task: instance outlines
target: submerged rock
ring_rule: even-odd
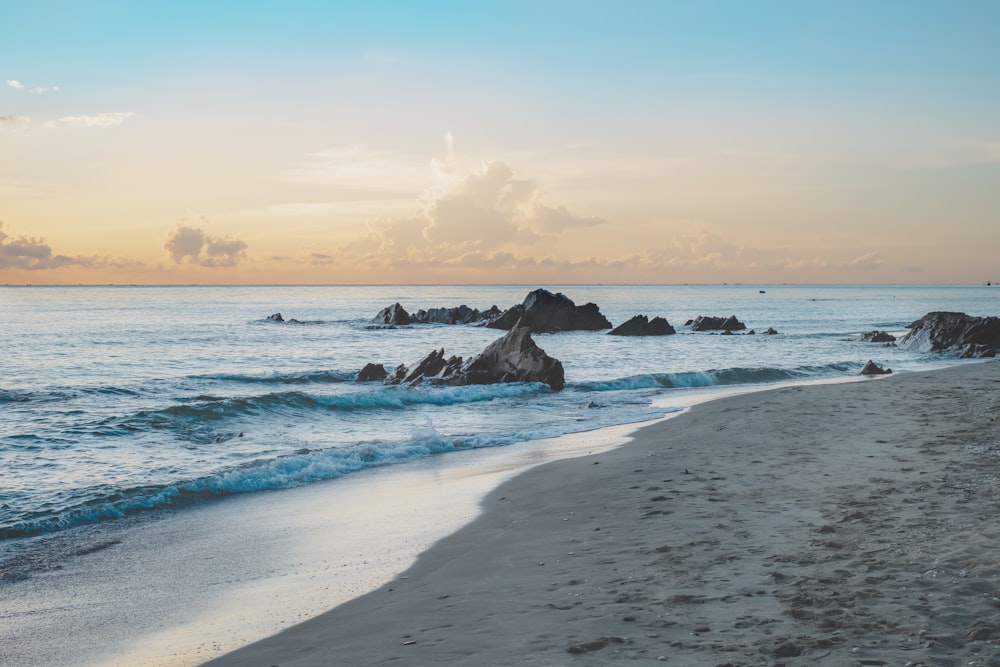
[[[870,359],[863,367],[860,373],[862,375],[879,375],[892,374],[892,369],[884,368],[875,363]]]
[[[910,331],[896,341],[898,347],[905,349],[914,349],[925,352],[949,352],[958,354],[961,358],[978,358],[995,357],[1000,346],[1000,317],[977,317],[955,312],[931,312],[907,326]]]
[[[666,319],[661,317],[654,317],[651,321],[644,315],[637,315],[629,320],[610,331],[608,335],[627,336],[655,336],[676,334],[676,332]]]
[[[884,331],[878,330],[872,330],[874,331],[865,332],[859,335],[858,340],[862,342],[879,343],[891,343],[896,341],[896,337]]]
[[[443,349],[435,350],[410,369],[402,364],[385,380],[385,384],[404,384],[414,386],[424,383],[455,386],[515,382],[539,382],[547,384],[554,390],[559,391],[565,386],[564,370],[560,361],[551,357],[535,344],[527,326],[517,326],[504,336],[491,343],[478,355],[464,362],[461,357],[453,356],[447,359]]]

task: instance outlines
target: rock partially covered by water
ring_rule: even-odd
[[[413,320],[401,304],[398,302],[381,310],[375,317],[373,321],[379,324],[393,326],[403,326],[412,324]]]
[[[612,328],[611,323],[601,314],[598,305],[590,303],[579,306],[562,293],[555,294],[540,288],[528,293],[522,304],[513,306],[498,317],[487,323],[488,327],[500,329],[512,329],[519,324],[528,327],[531,333],[548,333],[577,330],[593,331]]]
[[[382,364],[367,363],[358,374],[357,380],[360,382],[373,381],[380,381],[385,379],[389,375]]]
[[[461,357],[453,356],[446,359],[443,349],[436,350],[420,361],[411,369],[401,365],[385,380],[386,384],[418,385],[424,383],[454,386],[516,382],[538,382],[547,384],[554,390],[559,391],[565,386],[564,371],[561,362],[551,357],[535,344],[527,326],[518,326],[486,347],[480,354],[464,362]]]
[[[892,374],[892,369],[884,368],[875,363],[870,359],[863,367],[860,373],[862,375],[879,375]]]
[[[913,349],[925,352],[954,352],[963,358],[978,358],[995,357],[1000,346],[1000,317],[977,317],[955,312],[932,312],[908,325],[909,332],[897,340],[897,346],[906,349]]]
[[[651,321],[644,315],[637,315],[629,320],[610,331],[608,335],[629,336],[658,336],[675,334],[676,332],[666,319],[661,317],[654,317]]]
[[[279,312],[268,316],[266,320],[270,321],[279,322],[283,322],[285,321],[281,313]]]
[[[858,340],[862,342],[879,343],[891,343],[896,341],[896,337],[884,331],[878,330],[872,330],[874,331],[865,332],[859,335]]]
[[[442,308],[433,308],[426,310],[420,310],[411,316],[414,323],[459,324],[469,324],[494,319],[502,313],[496,305],[484,311],[471,308],[464,304],[458,307]]]
[[[690,327],[692,331],[706,331],[719,330],[732,332],[746,329],[746,325],[738,320],[734,314],[727,318],[711,316],[701,316],[689,321],[685,324]]]
[[[372,320],[380,325],[393,326],[416,324],[469,324],[487,321],[494,319],[501,315],[500,309],[495,305],[484,311],[471,308],[464,304],[456,307],[448,307],[421,309],[412,314],[408,313],[401,304],[397,303],[380,311]]]

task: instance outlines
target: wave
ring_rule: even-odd
[[[0,527],[0,541],[57,531],[160,509],[178,509],[228,496],[295,487],[336,478],[361,470],[405,462],[452,451],[493,447],[620,423],[609,413],[606,423],[580,425],[578,429],[552,424],[532,432],[500,433],[479,433],[449,437],[438,432],[429,418],[406,439],[396,442],[376,441],[323,449],[305,449],[273,458],[255,460],[201,477],[162,485],[152,485],[123,489],[106,486],[90,489],[100,497],[61,509],[54,509],[50,502],[45,509],[28,513]],[[639,414],[624,415],[630,421],[639,421],[662,416],[666,410],[648,409]]]
[[[235,383],[252,384],[306,384],[341,383],[356,380],[356,372],[326,371],[309,371],[286,373],[276,373],[260,375],[246,374],[221,374],[193,376],[192,379],[199,380],[210,380]]]
[[[835,363],[818,366],[802,366],[794,368],[761,367],[755,368],[734,367],[734,368],[664,374],[646,374],[605,381],[577,383],[573,386],[590,391],[613,391],[655,389],[670,389],[771,383],[833,375],[857,369],[858,364],[852,361]]]
[[[539,383],[511,383],[504,384],[451,387],[425,387],[377,386],[369,389],[334,395],[323,395],[299,391],[277,392],[245,397],[229,398],[210,395],[200,395],[188,401],[160,409],[140,411],[128,416],[107,418],[94,425],[99,435],[119,436],[134,435],[137,431],[170,429],[180,432],[184,439],[199,443],[220,442],[239,436],[235,433],[219,433],[209,430],[204,424],[266,414],[294,415],[299,418],[320,411],[400,410],[414,406],[425,405],[448,406],[522,397],[552,392],[547,385]]]
[[[27,402],[32,400],[32,394],[25,392],[21,392],[10,390],[6,390],[0,389],[0,403],[14,403]]]

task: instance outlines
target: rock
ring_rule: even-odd
[[[270,315],[265,319],[269,321],[279,322],[283,322],[285,321],[281,313],[280,312]]]
[[[413,320],[404,308],[398,302],[390,306],[383,309],[374,317],[373,321],[380,324],[396,326],[401,325],[407,325],[412,324]]]
[[[739,321],[734,315],[727,318],[708,316],[700,316],[692,320],[688,320],[687,326],[690,326],[693,331],[703,331],[720,330],[733,332],[746,329],[746,325]]]
[[[585,330],[592,331],[612,328],[610,322],[601,314],[597,305],[590,302],[580,307],[562,293],[554,294],[544,289],[537,289],[528,293],[522,304],[511,308],[487,323],[488,327],[500,329],[512,329],[520,323],[528,327],[531,333],[548,333],[573,330]]]
[[[910,331],[896,341],[898,347],[905,349],[914,349],[924,352],[946,352],[955,353],[964,358],[976,358],[995,357],[1000,346],[1000,317],[977,317],[955,312],[931,312],[907,326]]]
[[[879,375],[892,374],[892,369],[884,368],[875,363],[870,359],[863,367],[860,373],[862,375]]]
[[[384,366],[380,364],[368,363],[364,367],[358,374],[357,380],[360,382],[384,380],[388,374]]]
[[[495,305],[484,311],[471,308],[464,304],[457,307],[422,309],[410,315],[399,303],[381,310],[372,320],[384,326],[419,324],[467,324],[483,322],[494,319],[501,315],[500,309]]]
[[[655,317],[651,321],[644,315],[637,315],[629,320],[610,331],[608,335],[629,336],[651,336],[670,335],[676,333],[675,329],[671,326],[667,320],[661,317]]]
[[[499,308],[495,305],[485,311],[471,308],[463,304],[457,307],[447,308],[434,308],[426,310],[420,310],[412,316],[412,322],[417,323],[440,324],[466,324],[479,322],[495,318],[501,314]]]
[[[859,335],[858,340],[862,342],[877,343],[891,343],[896,341],[896,337],[884,331],[878,330],[872,330],[874,331],[865,332]]]
[[[766,336],[767,335],[774,335],[778,334],[778,331],[770,327],[765,331]]]
[[[528,326],[517,326],[504,336],[490,344],[478,355],[465,362],[459,357],[444,358],[444,349],[434,351],[422,360],[411,370],[401,365],[385,380],[385,384],[405,384],[413,386],[426,382],[431,384],[456,386],[513,382],[539,382],[547,384],[554,390],[559,391],[564,387],[564,370],[561,362],[549,356],[533,342]]]

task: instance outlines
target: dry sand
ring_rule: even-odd
[[[386,586],[272,637],[213,661],[210,665],[520,665],[603,664],[618,660],[693,665],[1000,665],[1000,363],[990,362],[855,383],[787,388],[729,398],[701,405],[680,417],[640,430],[628,445],[599,455],[546,464],[512,479],[487,497],[481,517],[424,553],[412,568]]]

